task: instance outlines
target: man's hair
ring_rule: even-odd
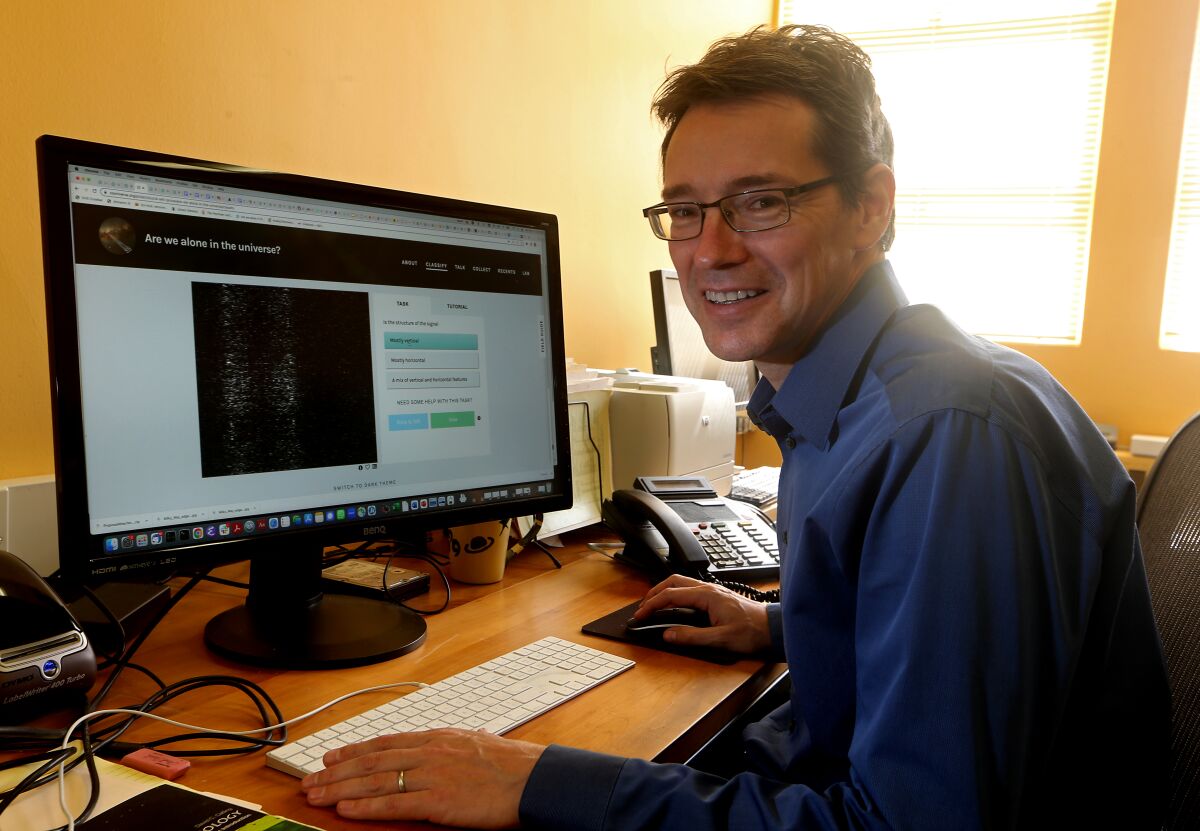
[[[654,114],[667,127],[661,150],[664,165],[672,136],[688,109],[696,104],[734,102],[772,94],[790,95],[810,105],[816,114],[812,149],[833,175],[845,176],[839,188],[847,204],[856,204],[864,189],[864,172],[875,163],[893,164],[893,141],[890,126],[882,113],[868,56],[850,40],[825,27],[810,25],[790,25],[774,30],[761,25],[743,35],[716,40],[698,63],[673,70],[659,88],[652,105]],[[891,221],[880,242],[883,250],[889,249],[895,232]]]

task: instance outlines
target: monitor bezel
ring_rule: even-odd
[[[72,581],[142,580],[183,569],[202,568],[253,558],[258,552],[273,554],[289,544],[331,546],[366,539],[406,539],[425,531],[495,519],[544,513],[570,507],[572,493],[558,225],[553,214],[222,163],[44,134],[36,142],[41,214],[56,490],[61,574]],[[526,227],[546,233],[548,340],[554,380],[553,399],[557,453],[551,492],[490,503],[346,521],[333,526],[308,526],[258,537],[225,538],[182,547],[111,553],[103,552],[103,536],[90,533],[84,434],[68,170],[74,164],[303,197]]]

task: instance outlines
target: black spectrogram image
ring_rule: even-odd
[[[367,293],[193,282],[192,287],[193,315],[196,355],[202,473],[205,478],[376,462],[368,297]]]

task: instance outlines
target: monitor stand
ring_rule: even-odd
[[[310,549],[291,546],[285,549],[257,554],[251,562],[250,589],[245,604],[221,613],[210,620],[205,629],[205,643],[215,653],[231,660],[252,665],[293,669],[330,669],[363,665],[388,660],[410,652],[425,642],[427,624],[419,614],[387,600],[322,593],[322,547]]]

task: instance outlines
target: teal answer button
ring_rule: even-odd
[[[440,350],[478,350],[478,335],[471,334],[384,332],[385,349]]]

